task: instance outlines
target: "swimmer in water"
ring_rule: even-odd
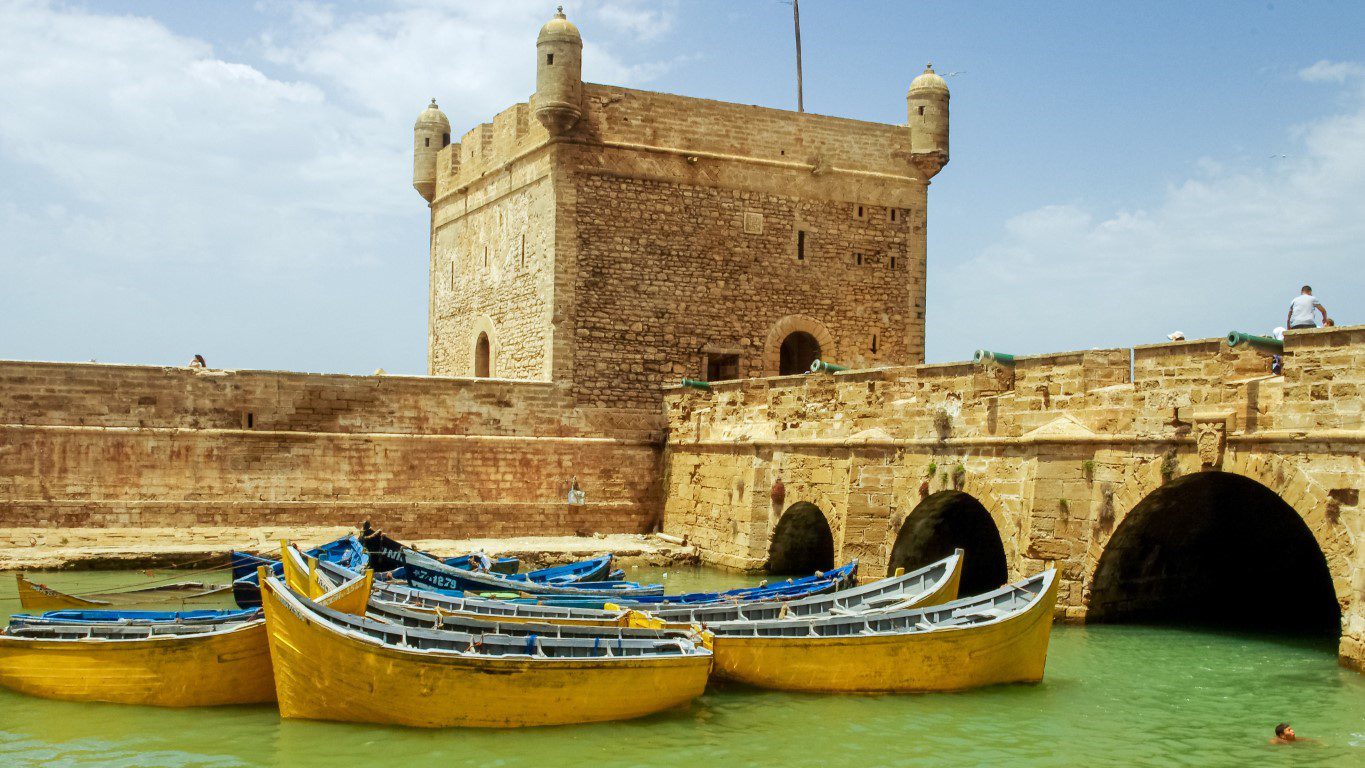
[[[1272,745],[1284,745],[1296,743],[1314,742],[1318,740],[1305,737],[1298,737],[1291,726],[1287,723],[1280,723],[1275,728],[1275,735],[1268,743]]]

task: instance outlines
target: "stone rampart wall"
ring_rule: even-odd
[[[369,517],[404,535],[438,537],[536,535],[648,530],[657,514],[657,427],[646,414],[577,408],[564,388],[539,382],[205,370],[104,365],[0,362],[0,526],[61,527],[350,524]],[[587,506],[564,504],[573,477],[587,493]]]

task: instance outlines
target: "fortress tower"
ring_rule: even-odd
[[[651,409],[660,402],[659,386],[686,377],[711,380],[798,373],[816,357],[855,367],[922,363],[924,350],[926,204],[929,181],[948,161],[948,88],[931,67],[912,81],[907,98],[909,126],[881,124],[586,83],[581,80],[582,37],[561,11],[542,28],[536,42],[536,91],[528,103],[516,104],[449,144],[449,122],[433,102],[415,123],[414,185],[431,206],[429,369],[431,374],[549,380],[570,385],[581,405]]]

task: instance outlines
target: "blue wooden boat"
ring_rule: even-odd
[[[537,570],[522,574],[516,573],[508,574],[495,570],[489,572],[505,575],[508,579],[518,581],[530,581],[542,584],[569,585],[579,582],[616,581],[624,579],[624,570],[612,570],[613,556],[609,554],[603,556]],[[487,570],[479,567],[478,555],[465,555],[449,558],[436,558],[425,551],[423,554],[456,568],[473,571]],[[388,573],[392,579],[407,580],[406,565]]]
[[[532,571],[525,574],[515,574],[507,577],[511,580],[563,585],[607,581],[622,581],[625,571],[613,570],[614,557],[610,554],[602,556]]]
[[[136,610],[57,610],[44,612],[40,614],[15,614],[10,617],[10,627],[68,624],[116,624],[137,625],[158,623],[199,624],[211,624],[238,621],[248,621],[261,618],[261,608],[225,610],[156,611]]]
[[[632,607],[651,612],[674,607],[795,600],[816,596],[848,588],[856,583],[857,560],[828,572],[762,586],[741,588],[720,592],[700,592],[618,599],[604,599],[592,595],[580,596],[535,596],[517,599],[513,602],[534,602],[542,605],[572,608],[602,608],[607,602],[622,607]]]
[[[261,605],[257,569],[260,565],[267,566],[275,576],[283,574],[283,564],[279,561],[253,554],[233,550],[231,554],[234,580],[233,593],[236,604],[243,609],[257,607]],[[368,554],[358,538],[354,536],[347,536],[306,551],[308,555],[323,561],[334,563],[356,573],[362,572],[368,565]]]
[[[532,594],[521,592],[522,597],[510,597],[517,589],[496,590],[486,589],[471,590],[451,589],[414,583],[410,586],[402,586],[389,582],[376,581],[375,590],[395,595],[401,601],[424,595],[432,597],[438,602],[442,599],[457,599],[500,592],[509,594],[503,601],[508,603],[529,604],[567,608],[601,609],[609,603],[622,608],[632,607],[650,611],[713,605],[751,604],[762,602],[783,602],[803,599],[842,590],[855,585],[858,562],[854,560],[845,566],[826,572],[769,585],[743,588],[721,592],[701,592],[672,595],[647,595],[642,597],[599,592],[580,594]],[[339,579],[354,578],[353,574],[323,562],[323,569]]]
[[[541,596],[575,596],[609,600],[630,599],[663,594],[662,584],[642,585],[627,581],[575,582],[568,584],[554,584],[509,578],[505,575],[467,570],[450,566],[437,559],[407,547],[397,553],[409,584],[429,589],[484,593],[508,593]]]
[[[608,554],[576,562],[548,567],[523,574],[506,574],[497,568],[498,561],[494,561],[491,568],[481,567],[479,554],[474,554],[442,559],[404,544],[378,531],[371,531],[360,536],[369,556],[369,566],[382,573],[387,572],[394,579],[409,580],[409,553],[416,553],[427,560],[438,561],[446,565],[466,571],[503,575],[510,581],[559,586],[581,586],[598,582],[620,581],[624,579],[624,570],[613,569],[614,557]],[[470,589],[489,591],[490,587],[482,583]],[[602,585],[590,588],[615,589],[615,585]]]
[[[403,567],[402,550],[411,548],[393,539],[380,531],[373,530],[367,520],[363,525],[360,539],[369,557],[369,566],[377,572],[393,572],[398,571]],[[517,574],[520,566],[518,557],[491,558],[486,570],[495,573],[510,575]],[[481,557],[478,552],[442,559],[445,564],[462,568],[474,568],[473,559]],[[395,578],[402,578],[400,574],[395,574]]]
[[[664,607],[724,602],[750,602],[764,600],[788,600],[812,596],[843,589],[856,584],[858,561],[855,559],[849,563],[829,571],[767,585],[734,589],[721,592],[705,592],[637,598],[632,601],[634,605]]]

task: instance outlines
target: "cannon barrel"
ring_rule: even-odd
[[[1274,338],[1249,334],[1236,331],[1230,331],[1227,336],[1227,342],[1230,347],[1234,348],[1240,345],[1245,344],[1260,351],[1275,354],[1282,354],[1284,347],[1283,342]]]
[[[981,349],[977,349],[972,357],[975,363],[982,364],[993,363],[1004,366],[1014,366],[1015,362],[1015,355]]]
[[[682,386],[702,390],[708,391],[712,389],[711,384],[705,381],[696,380],[688,378],[684,378],[680,381]]]
[[[817,359],[811,364],[810,373],[832,373],[849,370],[848,366],[842,366]]]

